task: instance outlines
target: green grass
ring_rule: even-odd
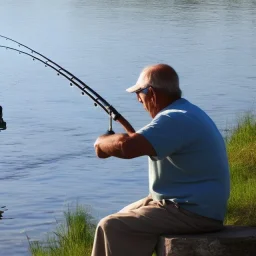
[[[232,131],[226,142],[230,166],[231,182],[231,195],[229,201],[228,211],[225,220],[225,224],[234,225],[256,225],[256,150],[256,118],[252,114],[248,114],[239,120],[237,126]]]
[[[92,218],[87,212],[85,208],[81,206],[77,206],[75,210],[69,210],[64,213],[65,221],[57,226],[56,231],[46,237],[45,241],[41,242],[37,241],[29,242],[31,254],[34,256],[90,256],[93,242],[95,227],[93,223]]]
[[[256,144],[256,118],[249,114],[239,120],[237,125],[226,139],[227,150],[229,159],[231,179],[231,194],[229,202],[227,216],[226,214],[225,224],[232,225],[252,225],[256,226]],[[65,214],[65,222],[59,225],[56,230],[52,235],[48,235],[44,242],[29,242],[32,256],[90,256],[91,252],[95,227],[92,221],[92,218],[82,206],[77,206],[75,210],[71,211],[70,208]]]

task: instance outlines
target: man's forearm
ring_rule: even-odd
[[[123,151],[122,150],[122,143],[130,136],[127,134],[115,134],[113,135],[103,135],[99,137],[96,141],[94,145],[96,154],[99,158],[106,158],[112,156],[114,156],[120,158],[126,158]]]

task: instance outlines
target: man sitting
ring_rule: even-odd
[[[151,256],[161,234],[184,234],[216,231],[223,229],[223,222],[230,190],[229,179],[229,168],[224,140],[214,123],[205,112],[182,97],[177,74],[173,68],[165,64],[160,64],[144,68],[136,84],[126,91],[136,93],[138,101],[142,103],[153,119],[148,125],[135,132],[131,125],[121,116],[118,120],[123,126],[127,134],[101,135],[95,142],[95,150],[98,157],[105,158],[112,156],[127,159],[149,155],[149,187],[150,193],[147,197],[129,205],[119,212],[108,216],[102,219],[97,226],[92,256]]]

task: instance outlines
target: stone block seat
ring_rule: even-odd
[[[160,237],[157,247],[157,256],[256,256],[256,227],[242,226],[226,226],[223,230],[218,232],[189,235],[164,235]]]

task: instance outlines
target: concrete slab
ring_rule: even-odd
[[[178,235],[171,235],[161,236],[157,248],[157,255],[160,256],[256,256],[256,227],[240,226],[226,226],[225,229],[219,232],[198,234]]]

